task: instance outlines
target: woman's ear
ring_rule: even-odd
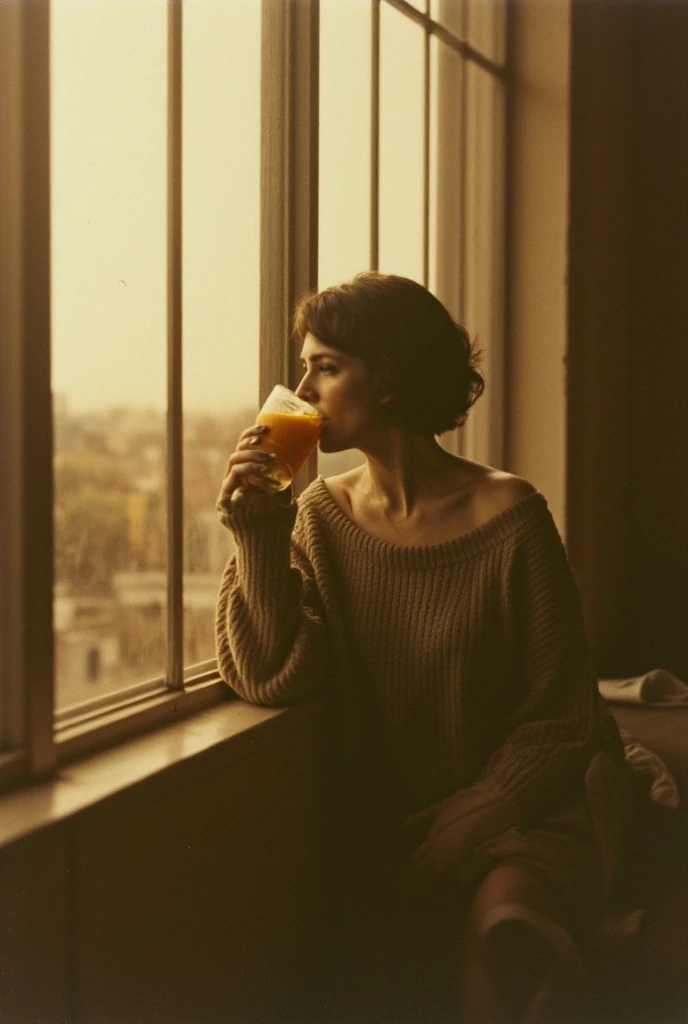
[[[380,405],[387,405],[393,400],[393,396],[391,392],[389,377],[387,373],[382,370],[378,370],[374,376],[374,383],[375,389],[378,399]]]

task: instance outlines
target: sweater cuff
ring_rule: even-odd
[[[514,826],[515,809],[510,800],[488,781],[480,781],[453,794],[436,805],[436,813],[424,840],[411,856],[407,882],[414,891],[421,893],[451,879],[461,882],[465,866],[480,846]]]
[[[261,529],[281,526],[291,532],[296,518],[298,506],[291,498],[291,488],[283,492],[271,492],[253,491],[242,494],[236,500],[219,498],[216,504],[217,519],[240,541],[244,535],[253,533],[256,528]]]
[[[456,835],[465,829],[465,836],[471,843],[480,844],[495,835],[512,827],[515,823],[518,815],[515,803],[491,781],[482,780],[453,794],[440,803],[438,811],[428,836],[429,841],[441,843],[444,836],[452,833]]]

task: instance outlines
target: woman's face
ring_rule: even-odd
[[[295,393],[314,406],[324,419],[319,446],[323,452],[334,452],[363,446],[370,430],[379,424],[380,396],[362,359],[326,346],[309,332],[304,339],[301,354],[305,373]]]

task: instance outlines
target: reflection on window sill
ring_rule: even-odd
[[[14,785],[18,784],[25,777],[27,769],[28,758],[25,750],[20,749],[18,750],[12,750],[0,753],[0,794]]]
[[[234,697],[214,667],[185,682],[185,690],[172,690],[159,680],[133,688],[107,700],[104,707],[101,701],[88,702],[55,716],[55,737],[58,763],[65,763],[158,726],[167,724],[186,715]]]
[[[61,766],[56,776],[47,781],[20,788],[0,798],[0,848],[42,829],[49,827],[186,762],[212,748],[227,744],[228,755],[238,760],[246,756],[258,756],[262,746],[256,743],[258,732],[268,747],[275,743],[275,731],[294,717],[312,713],[313,703],[278,709],[271,709],[250,705],[238,700],[224,700],[173,723]],[[186,695],[177,694],[178,700]]]
[[[54,715],[54,727],[57,734],[76,726],[103,717],[104,713],[117,711],[127,707],[133,709],[155,696],[169,695],[172,691],[166,683],[164,676],[158,676],[132,685],[111,688],[98,696],[64,707],[58,707]],[[219,678],[215,658],[186,668],[183,674],[185,692],[199,685],[209,682],[217,682]]]

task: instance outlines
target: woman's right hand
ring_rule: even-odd
[[[266,425],[253,425],[242,432],[235,450],[228,461],[218,500],[218,504],[235,498],[239,494],[252,489],[265,492],[272,490],[270,483],[264,479],[275,457],[260,448],[263,438],[270,432]]]

